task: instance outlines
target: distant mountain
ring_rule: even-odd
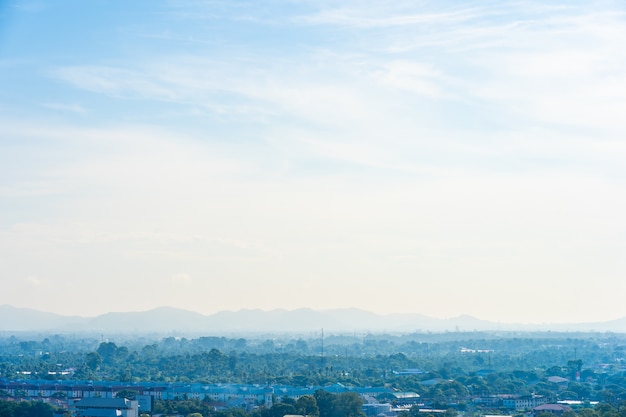
[[[316,311],[311,309],[301,308],[303,309],[290,310],[278,309],[269,311],[257,310],[240,310],[235,312],[227,311],[214,314],[207,317],[208,328],[223,332],[296,332],[316,330],[336,324],[331,316],[322,311]]]
[[[36,310],[27,308],[19,308],[7,305],[0,305],[0,330],[27,331],[33,331],[60,328],[82,322],[87,319],[75,316],[65,316]]]
[[[88,320],[81,324],[74,326],[74,330],[95,331],[114,331],[124,333],[160,333],[196,331],[204,326],[198,324],[205,322],[207,317],[198,313],[170,307],[161,307],[155,309],[139,312],[113,312],[104,314]]]
[[[562,331],[579,332],[588,331],[611,332],[626,332],[626,318],[597,323],[541,325],[515,324],[503,324],[479,319],[467,315],[446,319],[438,319],[419,314],[399,314],[381,315],[358,309],[344,309],[316,310],[305,308],[293,310],[278,309],[269,311],[250,309],[235,311],[224,311],[210,315],[204,315],[187,310],[169,307],[162,307],[140,312],[113,312],[94,317],[66,316],[23,308],[0,305],[0,331],[39,332],[76,332],[142,334],[176,334],[231,335],[257,333],[304,333],[317,332],[323,329],[329,333],[336,332],[408,333],[418,332],[527,331]]]

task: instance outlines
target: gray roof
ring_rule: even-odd
[[[539,411],[564,411],[571,410],[571,407],[561,404],[544,404],[536,407],[532,410]]]
[[[79,412],[78,416],[85,417],[118,417],[122,415],[121,411],[117,409],[90,409],[83,412]]]
[[[74,404],[78,408],[107,408],[124,409],[128,409],[132,408],[132,403],[130,400],[123,398],[97,398],[84,398]]]

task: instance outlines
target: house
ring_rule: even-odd
[[[562,404],[544,404],[533,408],[533,415],[537,415],[537,414],[546,412],[557,416],[562,414],[567,411],[572,411],[572,408],[566,405]]]
[[[559,388],[561,390],[566,390],[568,387],[570,381],[567,379],[562,377],[556,376],[551,376],[547,378],[547,381],[552,384],[556,384]]]
[[[418,405],[421,401],[420,395],[414,392],[394,392],[392,394],[394,398],[394,404],[400,407],[403,406],[409,406]]]
[[[420,382],[420,384],[427,386],[433,386],[446,381],[442,378],[432,378],[434,379],[425,380]]]

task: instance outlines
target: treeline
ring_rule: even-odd
[[[322,390],[318,390],[312,395],[304,395],[296,400],[289,398],[278,399],[270,408],[260,407],[248,412],[240,408],[232,408],[217,412],[211,401],[198,399],[174,401],[156,401],[153,413],[169,415],[189,415],[197,413],[204,417],[283,417],[287,415],[301,415],[311,417],[366,417],[361,408],[364,402],[358,394],[350,392],[335,394]]]
[[[364,417],[361,407],[362,399],[353,393],[333,394],[320,390],[312,396],[304,396],[297,401],[285,398],[268,408],[262,407],[249,411],[239,408],[216,411],[209,401],[202,401],[197,399],[173,401],[157,401],[155,405],[154,414],[193,416],[195,417],[282,417],[295,414],[313,417]],[[615,405],[607,404],[599,404],[582,408],[565,411],[560,417],[626,417],[626,401]],[[466,409],[461,411],[457,408],[446,408],[444,413],[430,413],[425,410],[415,406],[399,413],[397,417],[457,417],[461,415],[468,417],[477,417],[485,415],[484,410],[476,409]],[[505,409],[491,409],[488,414],[495,415],[511,415],[511,410]],[[554,417],[553,413],[541,412],[534,417]],[[526,414],[519,412],[512,414],[517,417],[522,417]]]
[[[42,402],[26,401],[20,401],[20,402],[0,400],[0,417],[53,417],[55,413],[55,408],[48,404]]]

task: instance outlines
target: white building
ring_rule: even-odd
[[[546,403],[545,397],[538,395],[532,395],[516,396],[512,398],[508,398],[503,400],[503,406],[509,409],[518,410],[529,410]]]

